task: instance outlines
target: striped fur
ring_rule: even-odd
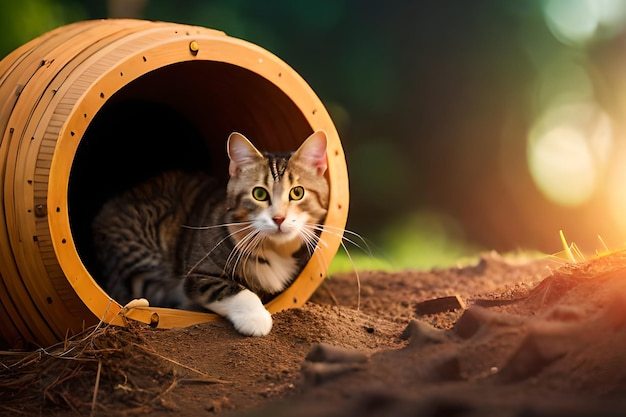
[[[229,169],[230,178],[225,190],[214,179],[205,175],[180,172],[167,172],[108,201],[94,220],[93,228],[96,251],[101,267],[101,282],[108,294],[122,304],[137,298],[147,298],[151,305],[189,309],[207,309],[227,317],[239,332],[248,335],[263,335],[270,332],[272,321],[262,302],[285,289],[293,280],[310,257],[317,243],[316,231],[325,218],[329,195],[328,183],[324,175],[326,168],[326,134],[320,131],[313,134],[292,154],[261,154],[242,134],[234,133],[228,139]]]

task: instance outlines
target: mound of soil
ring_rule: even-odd
[[[0,358],[0,415],[69,415],[234,416],[573,416],[622,415],[626,414],[626,253],[619,252],[583,263],[565,264],[552,260],[513,261],[486,253],[474,266],[427,271],[375,272],[337,275],[328,279],[304,307],[277,313],[271,335],[261,338],[241,337],[224,321],[173,330],[160,330],[133,324],[127,328],[99,327],[60,345],[30,353],[3,352]]]

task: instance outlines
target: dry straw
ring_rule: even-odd
[[[53,346],[30,352],[0,351],[0,415],[4,412],[22,415],[53,407],[72,410],[81,416],[113,409],[121,400],[128,405],[127,412],[144,412],[162,406],[164,397],[182,383],[230,383],[156,352],[145,338],[145,331],[150,331],[142,325],[129,323],[128,327],[124,328],[101,323],[76,336],[65,340]]]

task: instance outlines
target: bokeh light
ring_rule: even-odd
[[[584,102],[552,107],[547,110],[544,115],[537,120],[529,135],[528,148],[528,160],[530,172],[539,188],[547,198],[556,203],[566,206],[578,206],[588,201],[596,191],[599,180],[603,175],[612,145],[612,131],[610,118],[604,112],[591,102]]]
[[[546,23],[553,34],[557,39],[565,44],[575,46],[584,45],[598,37],[611,35],[623,27],[626,14],[626,3],[622,0],[547,0],[544,4],[544,14]]]

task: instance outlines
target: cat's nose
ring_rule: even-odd
[[[281,216],[276,216],[271,219],[275,222],[276,225],[280,227],[284,221],[285,219],[285,217]]]

